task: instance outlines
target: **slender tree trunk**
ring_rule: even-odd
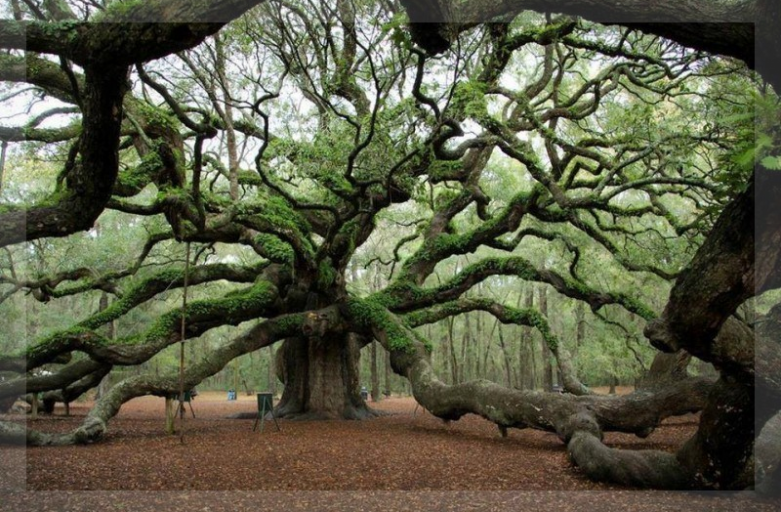
[[[268,364],[267,371],[268,389],[275,397],[277,393],[277,376],[275,370],[275,355],[273,346],[268,346]]]
[[[494,323],[490,332],[487,337],[487,340],[485,344],[485,349],[483,355],[483,371],[486,372],[488,367],[488,360],[490,355],[490,351],[495,330],[499,324],[499,320],[495,319]]]
[[[440,322],[440,332],[445,331],[441,337],[440,341],[442,364],[442,373],[443,379],[446,383],[451,376],[450,363],[450,347],[447,332],[448,320],[444,320],[444,324]]]
[[[543,389],[546,391],[551,391],[554,383],[554,371],[552,363],[552,354],[545,340],[541,340],[543,364]],[[548,318],[547,288],[545,286],[541,286],[538,291],[539,295],[540,310],[541,314]]]
[[[377,344],[375,340],[370,343],[371,347],[371,392],[372,402],[379,402],[381,398],[378,367],[377,352]]]
[[[575,348],[573,355],[574,358],[578,358],[577,357],[579,350],[585,339],[585,302],[579,301],[575,309],[577,325],[576,329]]]
[[[500,344],[502,350],[506,375],[506,384],[508,388],[512,386],[512,375],[510,359],[510,355],[506,346],[504,340],[502,325],[498,325],[498,333]]]
[[[238,176],[239,162],[235,131],[233,120],[233,112],[231,94],[229,85],[230,83],[226,76],[226,68],[224,47],[221,34],[215,35],[216,59],[216,70],[219,77],[224,101],[224,111],[221,113],[225,123],[226,129],[226,143],[229,162],[228,171],[230,197],[234,201],[238,200],[239,191],[238,186]]]
[[[110,385],[111,378],[110,373],[102,378],[97,388],[96,395],[96,400],[99,399],[106,394]],[[116,339],[116,321],[111,321],[107,326],[107,339]],[[106,292],[103,292],[100,299],[99,308],[101,312],[108,307],[108,296]],[[159,370],[158,363],[156,360],[156,371],[159,376]]]
[[[390,353],[385,349],[384,364],[384,393],[386,397],[391,397],[391,360]]]
[[[450,351],[452,383],[455,384],[459,382],[459,365],[457,357],[453,334],[454,326],[454,318],[450,317],[447,321],[447,332],[448,344],[450,348]]]
[[[535,389],[535,383],[534,352],[532,345],[532,334],[531,327],[523,326],[521,329],[519,341],[519,378],[518,389]],[[519,297],[519,302],[521,299],[521,295],[525,295],[524,302],[524,308],[531,309],[534,303],[534,298],[533,287],[527,286]]]
[[[481,344],[485,344],[487,351],[491,343],[491,339],[484,339],[483,330],[483,316],[480,312],[476,312],[475,325],[474,347],[474,351],[473,355],[474,359],[474,378],[485,378],[486,374],[486,368],[483,366],[481,374],[480,359],[480,352],[479,348]]]
[[[468,313],[464,315],[464,332],[462,337],[461,354],[461,373],[460,377],[462,381],[470,380],[473,377],[469,375],[470,367],[468,357],[469,359],[470,346],[472,342],[471,324],[470,317]]]

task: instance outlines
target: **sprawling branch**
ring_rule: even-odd
[[[127,69],[131,64],[161,57],[196,45],[223,25],[257,4],[260,0],[226,0],[195,5],[189,2],[156,0],[151,2],[140,3],[125,11],[107,16],[104,23],[81,23],[70,20],[56,23],[7,21],[0,22],[0,47],[52,53],[68,58],[84,67],[84,88],[81,95],[83,120],[79,147],[80,161],[67,170],[66,187],[46,204],[25,208],[4,207],[0,217],[0,246],[48,236],[64,236],[77,231],[89,229],[110,199],[119,164],[118,151],[120,129],[123,116],[123,98],[128,86],[126,79]],[[65,87],[57,86],[58,90],[65,92]],[[66,89],[72,94],[72,86]]]
[[[578,380],[569,352],[551,330],[546,318],[535,309],[519,309],[503,305],[487,299],[458,299],[460,300],[439,304],[426,310],[417,311],[404,316],[411,327],[416,327],[436,322],[449,317],[473,311],[486,311],[505,324],[514,324],[524,326],[533,326],[538,330],[557,361],[563,385],[565,391],[576,395],[590,394],[590,390]]]
[[[623,293],[613,293],[597,291],[579,280],[567,278],[552,270],[543,269],[539,270],[526,259],[519,257],[485,258],[461,271],[449,281],[435,288],[428,289],[416,287],[402,281],[388,288],[380,294],[394,312],[404,312],[423,308],[460,297],[463,293],[490,276],[501,275],[514,275],[529,281],[535,281],[549,284],[560,293],[569,297],[587,302],[594,311],[608,304],[617,304],[647,320],[655,318],[655,313],[639,301]]]
[[[69,330],[53,334],[30,348],[21,356],[7,356],[0,360],[0,369],[19,367],[20,360],[24,362],[27,369],[33,369],[49,362],[60,355],[77,350],[87,353],[92,359],[107,364],[134,365],[148,360],[160,351],[181,339],[181,310],[173,310],[163,315],[148,329],[142,334],[117,340],[108,340],[87,326],[95,327],[111,320],[113,316],[123,313],[125,305],[116,308],[112,306],[84,323]],[[185,335],[187,339],[199,336],[210,329],[223,325],[235,325],[251,319],[271,315],[278,296],[277,288],[272,284],[261,280],[251,287],[215,300],[201,300],[188,304],[185,317],[187,328]]]
[[[120,67],[155,59],[195,46],[224,25],[264,0],[224,0],[199,4],[178,0],[154,0],[149,2],[139,3],[126,9],[109,10],[102,19],[89,22],[69,20],[55,22],[35,21],[0,21],[0,47],[19,49],[62,56],[82,65],[102,66],[109,65]]]
[[[106,433],[108,421],[118,413],[122,404],[134,398],[147,395],[166,396],[177,393],[180,388],[179,378],[173,375],[160,377],[143,375],[127,379],[113,386],[109,392],[98,401],[88,414],[81,426],[66,434],[51,434],[39,432],[14,423],[0,421],[0,442],[27,444],[33,446],[54,445],[85,444],[99,439]],[[301,334],[307,324],[307,314],[302,314],[286,315],[265,321],[212,352],[209,358],[205,358],[185,370],[183,376],[184,386],[188,389],[198,385],[204,379],[219,372],[231,361],[237,357],[270,345],[282,339]],[[346,328],[342,322],[336,321],[327,325],[328,329],[337,332]],[[321,310],[321,314],[333,319],[339,316]]]
[[[774,0],[744,0],[732,2],[701,0],[674,1],[632,0],[617,3],[610,0],[509,0],[487,3],[480,0],[427,0],[423,2],[405,0],[401,1],[410,16],[412,36],[416,42],[431,52],[439,53],[450,47],[459,32],[491,20],[513,17],[524,10],[535,10],[539,12],[557,12],[585,17],[597,22],[616,23],[662,36],[698,50],[734,57],[744,61],[751,67],[755,67],[778,87],[781,83],[774,65],[781,54],[781,47],[774,35],[774,26],[778,24],[781,14]],[[755,39],[758,47],[762,49],[759,62],[755,62]]]
[[[345,313],[352,321],[352,327],[372,335],[390,352],[394,371],[410,380],[415,399],[434,415],[447,420],[456,420],[468,413],[477,414],[495,423],[501,428],[532,428],[555,432],[568,443],[576,431],[586,428],[593,434],[601,437],[601,431],[620,431],[646,436],[665,418],[697,410],[703,406],[712,382],[706,379],[685,380],[658,393],[637,393],[622,397],[564,395],[544,392],[511,390],[483,380],[448,386],[437,379],[431,366],[428,353],[418,334],[413,331],[400,319],[376,302],[353,299],[345,305]],[[588,428],[582,422],[583,417],[588,418]]]

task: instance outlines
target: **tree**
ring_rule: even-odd
[[[1,396],[60,389],[64,401],[98,384],[111,367],[139,365],[174,344],[224,327],[261,320],[184,370],[184,387],[195,386],[239,356],[281,342],[276,356],[286,388],[276,413],[289,417],[366,417],[372,414],[358,393],[357,363],[360,347],[376,339],[389,353],[394,370],[410,381],[416,399],[433,414],[450,421],[472,411],[506,429],[531,427],[557,432],[588,476],[634,485],[671,488],[742,488],[750,485],[753,418],[744,402],[754,395],[747,325],[729,316],[755,291],[778,287],[771,241],[779,223],[760,224],[761,272],[751,257],[753,196],[777,191],[772,176],[752,178],[753,159],[774,158],[775,143],[752,149],[750,164],[741,166],[754,119],[729,123],[723,114],[729,105],[750,109],[759,97],[776,119],[775,101],[742,66],[622,27],[602,27],[572,18],[501,13],[502,23],[446,24],[412,28],[413,40],[428,49],[432,32],[451,51],[437,58],[414,45],[403,19],[379,3],[339,1],[333,6],[266,3],[209,39],[223,23],[128,24],[162,13],[174,20],[229,20],[259,2],[212,2],[207,7],[165,2],[120,4],[97,15],[113,23],[66,20],[92,13],[71,11],[61,2],[14,5],[15,20],[2,25],[3,77],[65,102],[17,128],[0,129],[5,141],[41,141],[64,162],[54,194],[32,206],[20,199],[0,208],[0,245],[89,230],[104,208],[133,216],[151,232],[131,264],[98,273],[87,267],[49,270],[34,278],[21,277],[10,260],[2,279],[6,303],[26,289],[43,302],[98,290],[117,295],[117,301],[74,325],[45,336],[22,353],[0,357],[0,370],[22,373],[60,363],[58,373],[0,383]],[[629,397],[596,397],[580,382],[566,347],[540,312],[472,294],[480,283],[502,277],[537,283],[599,311],[623,310],[647,321],[648,338],[663,351],[683,349],[722,368],[720,382],[686,377]],[[428,362],[432,346],[417,328],[472,311],[485,311],[502,323],[534,327],[555,359],[566,395],[507,389],[485,381],[441,383]],[[176,376],[141,375],[119,381],[98,401],[81,428],[67,434],[47,434],[0,423],[0,437],[40,444],[83,443],[99,438],[125,401],[144,394],[167,396],[180,388]],[[603,446],[601,432],[612,430],[648,435],[665,417],[705,408],[700,431],[679,454],[629,453]],[[388,253],[376,255],[391,268],[388,286],[369,294],[348,293],[346,273],[372,237],[382,237],[393,222],[408,228]],[[213,288],[182,310],[173,306],[141,329],[109,339],[98,330],[114,320],[144,309],[151,299],[175,289],[227,282],[234,283],[217,298]],[[675,280],[669,304],[659,317],[640,291],[649,279],[659,288]],[[194,259],[165,261],[177,242],[195,246]],[[478,258],[446,275],[436,271],[471,253]],[[778,387],[766,378],[759,389],[775,405]],[[65,114],[71,124],[41,129],[45,119]],[[713,439],[739,439],[730,450]],[[771,365],[775,346],[761,343]]]
[[[508,20],[524,10],[552,12],[584,17],[593,21],[619,24],[673,40],[685,46],[711,53],[734,57],[743,61],[751,68],[759,71],[777,87],[781,84],[781,78],[775,64],[781,57],[781,44],[774,33],[781,16],[777,3],[772,0],[687,0],[680,2],[648,0],[631,0],[618,3],[607,0],[509,0],[497,2],[484,2],[480,0],[428,0],[420,2],[401,0],[409,15],[411,32],[417,43],[432,52],[440,52],[449,47],[458,33],[485,22]]]

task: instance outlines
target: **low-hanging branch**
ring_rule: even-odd
[[[117,340],[109,340],[88,327],[80,326],[52,335],[26,350],[22,356],[6,356],[0,359],[0,369],[17,367],[22,360],[28,370],[53,361],[57,357],[76,350],[87,353],[92,359],[107,364],[134,365],[146,361],[163,349],[180,340],[181,310],[174,310],[162,315],[145,333]],[[237,325],[242,322],[264,316],[271,316],[278,294],[275,286],[269,282],[261,280],[251,287],[227,295],[220,299],[196,301],[188,304],[186,312],[188,338],[196,337],[213,328],[222,325]],[[118,305],[117,310],[108,309],[98,314],[95,323],[102,325],[104,319],[123,311]],[[100,316],[107,312],[106,317]]]
[[[503,305],[488,299],[470,299],[462,298],[455,301],[439,304],[429,309],[416,311],[403,316],[412,328],[436,322],[449,317],[474,311],[483,311],[488,312],[504,324],[512,324],[535,327],[542,336],[544,341],[556,359],[560,373],[564,390],[574,395],[584,395],[592,393],[586,386],[578,380],[569,352],[551,330],[546,318],[538,311],[534,309],[519,309]]]
[[[556,432],[563,441],[569,442],[575,433],[584,428],[581,417],[587,417],[590,432],[601,438],[601,431],[617,431],[646,436],[665,418],[699,410],[704,406],[712,384],[712,380],[701,378],[683,380],[656,393],[637,393],[619,397],[589,395],[585,396],[508,389],[486,380],[480,380],[449,386],[436,377],[429,359],[429,351],[405,322],[382,306],[370,301],[353,299],[343,307],[344,314],[350,321],[351,327],[373,336],[390,352],[394,371],[410,381],[415,399],[432,414],[446,420],[456,420],[468,413],[478,414],[502,428],[532,428]]]
[[[96,441],[106,433],[108,421],[116,415],[124,403],[139,396],[153,395],[162,397],[177,393],[180,388],[179,376],[160,376],[142,375],[128,378],[114,385],[105,395],[101,397],[90,411],[81,426],[66,434],[51,434],[29,429],[16,423],[0,421],[0,443],[14,443],[35,446],[84,444]],[[280,316],[263,322],[226,344],[213,351],[210,356],[185,369],[182,380],[186,389],[195,387],[206,378],[219,372],[235,358],[271,345],[279,340],[304,333],[321,332],[324,328],[336,332],[344,331],[345,325],[341,322],[331,322],[325,326],[310,326],[313,315],[300,313]],[[332,307],[319,312],[314,317],[339,318]]]
[[[57,389],[62,389],[67,387],[86,376],[95,372],[102,368],[104,364],[91,360],[87,359],[73,362],[59,369],[54,373],[36,376],[23,375],[17,378],[0,382],[0,400],[4,398],[20,396],[26,393],[35,393]]]

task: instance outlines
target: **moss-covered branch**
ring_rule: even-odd
[[[358,319],[354,327],[365,328],[368,323],[370,333],[390,352],[394,371],[410,380],[415,399],[434,415],[446,420],[456,420],[469,413],[477,414],[496,424],[503,433],[508,428],[532,428],[554,432],[567,444],[574,461],[582,465],[592,478],[616,479],[621,482],[646,487],[688,488],[702,486],[702,480],[698,480],[693,466],[677,460],[674,455],[646,452],[629,453],[607,449],[601,442],[603,431],[620,431],[646,436],[665,418],[703,409],[713,385],[706,379],[690,379],[678,382],[654,393],[638,392],[622,397],[598,396],[577,396],[566,394],[511,390],[485,380],[474,381],[450,386],[437,379],[430,362],[428,350],[417,340],[418,336],[400,319],[387,310],[380,311],[379,306],[362,304],[354,298],[345,309],[348,316],[355,315]]]
[[[539,270],[526,259],[519,257],[486,258],[464,269],[449,281],[435,288],[422,288],[403,282],[397,282],[378,294],[382,301],[395,312],[408,312],[455,299],[480,282],[491,276],[500,275],[512,275],[527,281],[547,283],[563,295],[586,302],[595,311],[608,304],[616,304],[648,321],[656,317],[655,313],[647,306],[626,294],[597,291],[579,280],[565,277],[554,271],[545,269]]]
[[[8,397],[20,396],[26,393],[34,393],[65,388],[84,377],[99,370],[103,365],[95,361],[89,360],[81,360],[69,364],[61,368],[53,374],[37,376],[22,376],[15,379],[0,382],[0,399]]]
[[[141,334],[116,340],[108,340],[88,327],[80,325],[66,331],[53,334],[27,350],[23,357],[29,370],[51,361],[59,355],[76,350],[89,354],[92,359],[108,364],[130,365],[144,362],[166,347],[180,340],[181,334],[181,309],[175,309],[161,316],[151,327]],[[188,305],[185,318],[187,339],[196,337],[215,327],[225,325],[237,325],[242,322],[271,314],[278,295],[277,288],[272,284],[262,279],[252,286],[229,294],[219,299],[194,301]],[[124,310],[119,304],[115,309],[111,307],[96,315],[97,320],[88,321],[86,325],[96,327]]]
[[[180,385],[178,376],[174,375],[158,377],[150,375],[143,375],[129,378],[113,386],[105,396],[98,400],[85,419],[82,425],[70,432],[63,434],[52,434],[36,431],[14,423],[0,421],[0,442],[7,443],[27,444],[32,446],[84,444],[98,440],[106,433],[108,421],[117,414],[124,403],[139,396],[152,395],[163,397],[178,393]],[[235,358],[270,345],[280,340],[301,334],[307,322],[307,314],[301,313],[281,316],[265,321],[212,352],[210,356],[185,369],[183,380],[186,389],[194,387],[206,378],[219,372]],[[327,330],[341,333],[347,326],[339,320],[337,308],[332,307],[316,313],[320,316],[325,316],[334,320],[327,325]]]
[[[433,414],[446,419],[455,420],[470,412],[481,415],[503,427],[534,428],[558,432],[563,438],[569,438],[569,417],[581,410],[587,410],[594,415],[601,429],[648,435],[664,418],[697,410],[703,407],[712,382],[707,379],[693,379],[680,382],[657,393],[638,393],[622,397],[560,395],[556,393],[512,390],[484,380],[449,386],[438,380],[429,361],[430,350],[419,335],[400,318],[375,301],[352,298],[343,308],[344,314],[351,322],[351,326],[364,334],[374,336],[391,354],[394,371],[410,380],[415,398]]]
[[[534,309],[519,309],[503,305],[488,299],[462,299],[441,304],[428,309],[407,314],[404,318],[412,328],[436,322],[443,319],[472,311],[484,311],[492,315],[504,324],[511,324],[535,327],[540,333],[544,341],[556,359],[565,392],[577,395],[591,394],[589,388],[579,381],[572,363],[569,352],[551,330],[546,318],[538,311]]]

